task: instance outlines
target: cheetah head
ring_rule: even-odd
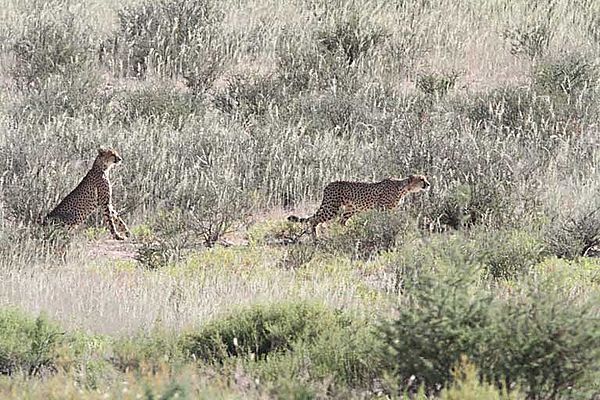
[[[430,183],[426,177],[422,175],[413,175],[409,176],[408,181],[409,191],[411,192],[428,191],[431,185]]]
[[[108,148],[98,148],[98,155],[95,162],[101,164],[104,169],[108,169],[114,165],[118,164],[123,160],[120,156],[114,149]]]

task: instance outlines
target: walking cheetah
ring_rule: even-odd
[[[430,184],[426,177],[421,175],[412,175],[403,179],[395,179],[389,178],[375,183],[364,182],[334,181],[325,186],[322,203],[314,216],[302,218],[292,215],[287,218],[292,222],[306,222],[310,224],[311,233],[315,238],[317,225],[332,219],[343,209],[340,221],[343,225],[357,212],[375,208],[380,209],[390,209],[396,207],[403,196],[412,192],[418,192],[429,188]]]
[[[69,226],[77,226],[82,222],[100,206],[104,213],[105,220],[113,237],[118,240],[122,240],[125,238],[115,229],[115,222],[128,238],[130,233],[126,225],[123,221],[117,214],[112,205],[112,188],[109,179],[109,172],[112,166],[121,162],[122,159],[116,151],[112,149],[103,149],[101,148],[90,170],[75,189],[71,192],[48,214],[47,219],[50,221],[56,221]]]

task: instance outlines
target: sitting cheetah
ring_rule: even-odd
[[[313,216],[305,218],[300,218],[296,216],[289,216],[288,220],[292,222],[306,222],[310,224],[311,233],[315,238],[317,225],[332,219],[343,209],[340,221],[344,225],[350,217],[359,211],[371,209],[390,209],[396,207],[403,196],[412,192],[417,192],[428,189],[430,184],[426,177],[421,175],[412,175],[403,179],[385,179],[379,182],[357,182],[339,181],[331,182],[325,187],[322,204]]]
[[[99,207],[102,207],[105,219],[111,233],[115,239],[120,240],[125,239],[122,235],[118,233],[115,227],[115,221],[128,238],[130,235],[129,230],[123,221],[117,214],[112,205],[112,190],[109,178],[109,172],[112,166],[121,162],[123,160],[114,149],[101,149],[98,150],[99,153],[94,162],[92,167],[87,174],[75,189],[71,192],[48,214],[47,219],[50,221],[56,221],[69,226],[75,226],[81,223],[93,212]]]

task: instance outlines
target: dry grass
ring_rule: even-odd
[[[500,299],[509,300],[538,262],[555,263],[554,255],[575,259],[573,269],[595,268],[576,256],[600,235],[599,91],[600,7],[593,1],[548,0],[536,3],[504,0],[462,2],[413,0],[387,3],[363,1],[179,0],[154,2],[103,0],[5,0],[0,10],[0,307],[15,306],[32,314],[45,313],[69,331],[78,329],[120,337],[161,328],[178,333],[245,305],[310,299],[375,320],[390,317],[392,304],[409,304],[398,283],[427,271],[441,271],[446,244],[457,242],[461,252],[481,249],[484,259],[502,259],[512,251],[490,240],[508,232],[531,240],[543,253],[512,264],[518,273],[503,283],[483,281],[477,285]],[[293,229],[284,222],[288,214],[309,215],[318,205],[325,185],[334,179],[371,180],[425,173],[433,184],[431,192],[406,199],[398,210],[413,230],[401,233],[388,251],[374,253],[366,262],[351,252],[378,232],[376,223],[349,230],[334,225],[325,230],[321,242],[284,245],[271,238]],[[80,181],[100,144],[116,147],[126,161],[112,172],[115,206],[136,233],[133,241],[118,245],[106,240],[100,216],[95,216],[69,240],[53,243],[35,223]],[[41,384],[35,379],[6,379],[0,385],[0,396],[58,397],[138,396],[145,381],[155,381],[157,394],[174,379],[170,372],[138,380],[128,375],[111,390],[95,392],[64,383],[74,378],[68,372]],[[201,245],[201,228],[224,219],[233,227],[211,249]],[[157,269],[135,260],[141,248],[158,243],[164,259]],[[208,380],[217,390],[234,387],[233,397],[245,396],[244,390],[207,374],[189,378],[194,391]],[[586,302],[597,293],[597,279],[584,274],[568,284],[583,285]],[[180,15],[173,4],[208,8],[208,15]],[[449,77],[450,86],[428,92],[416,83],[423,78],[440,85]],[[282,392],[258,391],[247,396],[268,397]],[[327,395],[327,382],[319,382],[318,394]],[[189,392],[209,398],[215,393]],[[540,78],[539,67],[551,72]]]

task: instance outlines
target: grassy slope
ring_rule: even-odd
[[[531,283],[525,278],[542,259],[542,276],[556,276],[585,302],[598,296],[597,264],[580,259],[565,267],[551,256],[574,257],[598,231],[598,94],[592,66],[600,44],[597,5],[557,0],[533,7],[514,1],[410,1],[401,6],[368,2],[285,2],[262,0],[213,2],[215,19],[194,45],[198,54],[191,58],[174,36],[162,33],[170,58],[150,57],[144,78],[131,77],[134,53],[156,45],[120,30],[118,10],[140,1],[54,1],[44,7],[25,0],[7,0],[0,11],[0,301],[34,314],[44,312],[66,329],[105,334],[117,338],[164,328],[171,335],[203,324],[241,305],[303,299],[350,311],[371,322],[395,316],[394,303],[410,304],[409,298],[397,293],[399,282],[409,282],[423,270],[444,271],[439,253],[454,239],[466,258],[479,253],[485,279],[473,286],[498,298],[517,301]],[[159,371],[123,372],[110,368],[81,376],[79,360],[46,381],[24,377],[2,377],[0,393],[13,398],[48,396],[58,398],[101,397],[105,393],[130,399],[143,392],[166,393],[174,381],[185,381],[189,396],[262,397],[301,393],[304,387],[286,386],[268,373],[243,365],[188,370],[165,361]],[[89,254],[105,240],[97,217],[63,250],[49,244],[31,223],[79,181],[101,143],[119,148],[126,162],[113,172],[117,209],[122,210],[148,254],[168,258],[158,270],[146,270],[133,260],[90,259]],[[270,237],[291,228],[280,223],[286,213],[271,211],[285,206],[310,213],[325,183],[338,178],[372,180],[423,172],[434,182],[432,192],[404,201],[405,220],[392,223],[374,216],[344,230],[331,226],[319,248],[274,245]],[[224,214],[232,226],[231,241],[250,245],[203,249],[200,245],[203,222],[217,223]],[[77,53],[55,69],[48,60],[20,62],[14,50],[30,41],[40,54],[52,54],[52,43],[61,43]],[[565,52],[584,60],[572,92],[564,93],[564,84],[544,66],[565,65]],[[373,392],[374,383],[346,390],[343,383],[328,389],[328,379],[304,379],[310,394],[346,396]],[[426,94],[427,77],[436,82],[445,77],[457,77],[447,93]],[[382,232],[400,227],[396,245],[389,245]],[[369,240],[390,250],[368,258]],[[27,85],[19,81],[27,67],[40,67]],[[302,374],[303,369],[285,358],[280,368]],[[348,66],[346,49],[358,45],[358,57]],[[507,272],[508,282],[488,280],[493,271]],[[36,36],[41,26],[51,26],[48,42]],[[206,79],[206,84],[193,88],[188,76]],[[271,376],[271,381],[252,383],[256,376]],[[106,360],[108,356],[99,350],[91,360]],[[101,61],[97,56],[101,42],[107,50]]]

